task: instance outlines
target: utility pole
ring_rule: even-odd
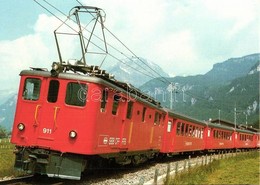
[[[183,102],[187,102],[186,101],[184,97],[184,91],[186,90],[182,89],[183,97]]]
[[[234,118],[235,128],[236,130],[236,107],[235,105],[234,112]]]
[[[171,97],[170,102],[170,108],[172,111],[173,107],[173,84],[171,81],[170,87],[171,85],[170,89],[170,93]]]
[[[220,108],[218,111],[219,123],[220,125]]]

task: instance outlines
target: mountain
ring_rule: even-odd
[[[171,93],[171,89],[173,89],[172,97],[173,101],[173,110],[201,120],[207,120],[210,118],[214,119],[219,117],[225,120],[234,121],[234,108],[236,107],[237,113],[236,115],[238,123],[245,123],[247,118],[247,122],[252,125],[259,126],[259,77],[260,67],[259,62],[260,54],[254,54],[238,58],[233,58],[214,65],[212,69],[208,73],[201,75],[182,77],[179,76],[171,78],[157,65],[143,59],[141,63],[138,59],[124,60],[126,66],[121,63],[116,64],[110,68],[110,73],[114,73],[116,79],[125,81],[134,85],[137,86],[145,82],[142,86],[138,87],[144,92],[154,97],[161,102],[163,106],[170,107]],[[0,93],[0,126],[4,126],[7,130],[11,131],[16,104],[17,94],[16,96],[17,90],[2,90]],[[144,72],[148,66],[155,70],[174,85],[166,84],[164,79],[160,77],[150,80],[152,78]],[[143,72],[141,74],[132,68],[136,68]]]
[[[144,84],[140,89],[159,100],[165,107],[170,107],[171,98],[173,102],[172,108],[176,111],[201,120],[208,120],[210,117],[214,119],[220,117],[222,119],[234,122],[235,113],[234,115],[235,107],[237,111],[236,115],[238,123],[245,123],[247,118],[247,122],[259,127],[259,114],[258,116],[259,108],[259,68],[260,54],[253,54],[237,58],[233,58],[214,65],[212,69],[207,74],[193,76],[168,78],[168,81],[172,82],[172,84],[168,84],[161,82],[159,82],[160,78],[154,79]],[[172,88],[172,94],[170,93]]]
[[[0,106],[4,103],[5,103],[7,99],[8,99],[12,96],[17,93],[17,90],[15,89],[3,89],[1,90],[0,91]]]
[[[146,82],[152,79],[156,76],[166,77],[170,77],[169,76],[166,72],[164,72],[162,68],[156,64],[152,62],[142,58],[132,58],[130,59],[125,59],[109,68],[107,71],[115,76],[115,79],[121,81],[132,84],[133,86],[138,87],[142,85]]]
[[[257,61],[259,62],[260,54],[252,54],[250,55],[249,55],[237,58],[232,58],[225,61],[221,63],[214,64],[213,69],[204,75],[208,82],[220,83],[227,82],[228,82],[232,80],[246,75],[250,71],[252,67],[256,65]]]
[[[0,126],[2,126],[8,130],[9,132],[12,128],[12,126],[14,118],[15,108],[16,108],[17,96],[16,94],[10,94],[8,100],[7,98],[6,102],[0,105]]]

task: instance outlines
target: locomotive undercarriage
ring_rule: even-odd
[[[75,154],[63,153],[46,149],[23,147],[19,147],[17,146],[14,152],[16,156],[15,162],[14,166],[16,170],[24,172],[28,174],[37,174],[46,175],[49,177],[61,178],[65,179],[80,180],[82,171],[88,171],[100,169],[108,167],[113,167],[113,165],[126,165],[130,164],[133,165],[137,165],[146,162],[146,161],[155,157],[158,155],[158,151],[150,150],[152,151],[147,151],[128,153],[125,152],[121,153],[102,155],[101,156],[95,155],[87,156]]]
[[[67,179],[80,180],[81,173],[84,169],[86,165],[86,161],[83,156],[74,154],[62,153],[44,149],[34,148],[16,147],[15,153],[16,155],[15,164],[14,166],[17,170],[25,172],[29,174],[37,174],[46,175],[50,177],[54,177]]]

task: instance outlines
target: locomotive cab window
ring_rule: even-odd
[[[25,81],[23,93],[23,99],[26,100],[31,100],[35,101],[39,99],[41,83],[41,80],[40,79],[32,78],[27,78]]]
[[[57,101],[59,88],[59,81],[57,80],[51,80],[49,84],[48,96],[47,98],[48,102],[55,103]]]
[[[82,84],[74,82],[69,82],[71,83],[68,83],[66,91],[66,96],[65,100],[66,104],[70,105],[79,106],[85,106],[86,104],[87,93],[88,89],[86,85],[87,84]]]

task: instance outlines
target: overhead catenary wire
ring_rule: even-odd
[[[102,25],[103,28],[107,30],[107,32],[113,36],[116,40],[130,52],[133,56],[130,57],[126,55],[126,54],[107,42],[106,41],[107,45],[115,51],[126,57],[128,59],[134,63],[135,63],[141,68],[145,70],[143,71],[137,69],[123,61],[109,52],[108,53],[102,48],[91,41],[87,38],[83,37],[92,44],[99,49],[105,53],[102,54],[107,54],[104,58],[102,61],[101,66],[106,58],[107,55],[108,55],[113,58],[117,61],[124,64],[125,65],[146,76],[152,79],[156,78],[152,75],[144,72],[148,72],[147,69],[131,58],[135,58],[145,65],[147,68],[158,76],[157,80],[162,82],[166,84],[171,84],[172,82],[168,79],[162,76],[155,70],[148,65],[129,48],[114,34],[109,30],[106,26]],[[57,11],[67,18],[65,21],[64,21],[36,0],[34,0],[34,1],[52,15],[64,24],[77,33],[79,32],[73,28],[69,25],[65,23],[68,19],[72,21],[76,22],[60,10],[47,1],[43,0],[44,2]],[[199,99],[205,101],[209,101],[207,98],[196,95],[190,92],[186,91],[185,94],[193,98]],[[97,34],[93,34],[96,38],[103,42],[104,42],[104,40],[96,35]],[[85,28],[87,27],[83,27],[83,29],[90,33],[91,32]],[[219,101],[221,100],[218,100],[214,99],[214,102]],[[215,105],[214,108],[219,108],[219,107]],[[94,17],[94,16],[90,11],[89,13]],[[76,0],[76,1],[82,5],[78,0]]]
[[[131,50],[117,37],[107,28],[104,26],[105,29],[121,44],[137,59],[140,61],[159,76],[157,79],[157,80],[167,84],[171,84],[172,82],[164,77],[163,77],[148,65],[144,62]],[[65,21],[64,21],[52,12],[51,11],[36,0],[33,0],[48,12],[60,21],[71,29],[76,33],[77,33],[77,30],[76,30],[69,25],[65,23],[67,19],[68,20],[69,19],[75,22],[73,23],[77,23],[76,22],[60,10],[50,3],[48,1],[44,0],[43,1],[51,7],[60,13],[67,18]],[[127,66],[144,75],[152,79],[156,78],[150,74],[145,73],[142,71],[133,67],[112,54],[110,53],[106,53],[110,56],[119,62],[122,63]],[[193,98],[198,99],[205,101],[208,101],[208,99],[200,96],[196,95],[193,93],[186,91],[185,94]],[[111,44],[107,43],[109,47],[113,48],[116,51],[127,58],[134,62],[131,58],[121,51],[113,46]],[[107,52],[105,50],[91,41],[90,40],[91,43],[92,44],[102,51],[105,52]],[[105,41],[103,39],[94,34],[93,35],[101,41]],[[140,66],[141,65],[137,63],[138,65],[145,70],[147,70],[141,66]],[[90,13],[94,18],[94,16],[91,12],[87,12]],[[86,31],[90,32],[90,31],[84,28]],[[84,37],[87,40],[89,40],[88,38]],[[78,2],[82,5],[78,0],[76,1]],[[102,62],[103,63],[105,59],[103,59]]]
[[[140,67],[145,70],[146,70],[145,68],[132,60],[131,57],[128,56],[124,53],[112,45],[107,42],[108,47],[109,46],[116,51],[124,56],[128,59],[135,63]],[[62,15],[67,16],[64,12],[63,12],[47,1],[46,0],[42,0],[45,2],[50,6],[56,10],[57,11],[61,13]],[[107,31],[109,31],[110,34],[115,38],[126,48],[130,51],[130,49],[122,42],[110,31],[103,25],[104,29],[105,27]],[[131,53],[135,55],[134,56],[153,71],[157,74],[160,76],[158,77],[162,77],[161,75],[154,70],[148,65],[145,63],[138,57],[132,52]],[[94,36],[99,39],[99,40],[104,42],[104,40],[95,34],[93,32],[93,36]],[[130,67],[131,67],[131,66],[127,64],[121,60],[120,60],[122,63]],[[93,12],[86,11],[90,14],[94,17],[96,17],[91,13]],[[145,75],[149,77],[154,78],[153,76],[145,74]],[[83,4],[79,1],[77,0],[78,3],[83,6]],[[83,30],[85,30],[90,33],[92,33],[89,30],[85,29]],[[103,59],[102,64],[104,61]],[[140,73],[144,74],[143,72]],[[73,19],[72,21],[74,21],[76,23]],[[133,68],[133,69],[137,70],[134,68]]]
[[[106,53],[110,56],[119,62],[120,62],[127,66],[144,75],[152,79],[155,77],[151,75],[150,75],[148,71],[145,73],[142,71],[133,67],[110,53]],[[76,30],[69,25],[65,23],[67,21],[64,21],[57,16],[53,13],[51,11],[36,0],[34,0],[34,1],[48,12],[64,24],[77,33],[77,30]],[[53,5],[45,0],[43,0],[44,2],[59,12],[63,15],[67,17],[68,20],[69,18],[68,16]],[[122,52],[108,43],[107,43],[109,46],[119,53],[132,61],[133,61],[132,59]],[[89,38],[84,37],[84,39],[88,40],[89,42],[99,49],[104,52],[106,52],[105,50],[88,39]],[[102,41],[105,41],[96,35],[93,35],[97,38]],[[90,31],[86,29],[84,30],[88,31],[90,34]],[[140,59],[135,55],[138,60],[140,60]],[[89,13],[93,16],[91,12],[89,12]],[[141,67],[146,71],[142,66],[139,67]],[[76,23],[74,20],[70,19],[71,20],[75,22]],[[104,60],[104,58],[102,62],[103,64]],[[165,81],[159,80],[163,82]]]
[[[170,84],[171,82],[167,79],[159,74],[157,71],[150,67],[150,66],[140,59],[140,57],[139,57],[128,47],[114,34],[104,25],[104,28],[123,46],[136,58],[146,66],[157,75],[164,80],[164,83]],[[84,6],[79,0],[75,0],[81,5]],[[90,13],[93,17],[94,15]]]

